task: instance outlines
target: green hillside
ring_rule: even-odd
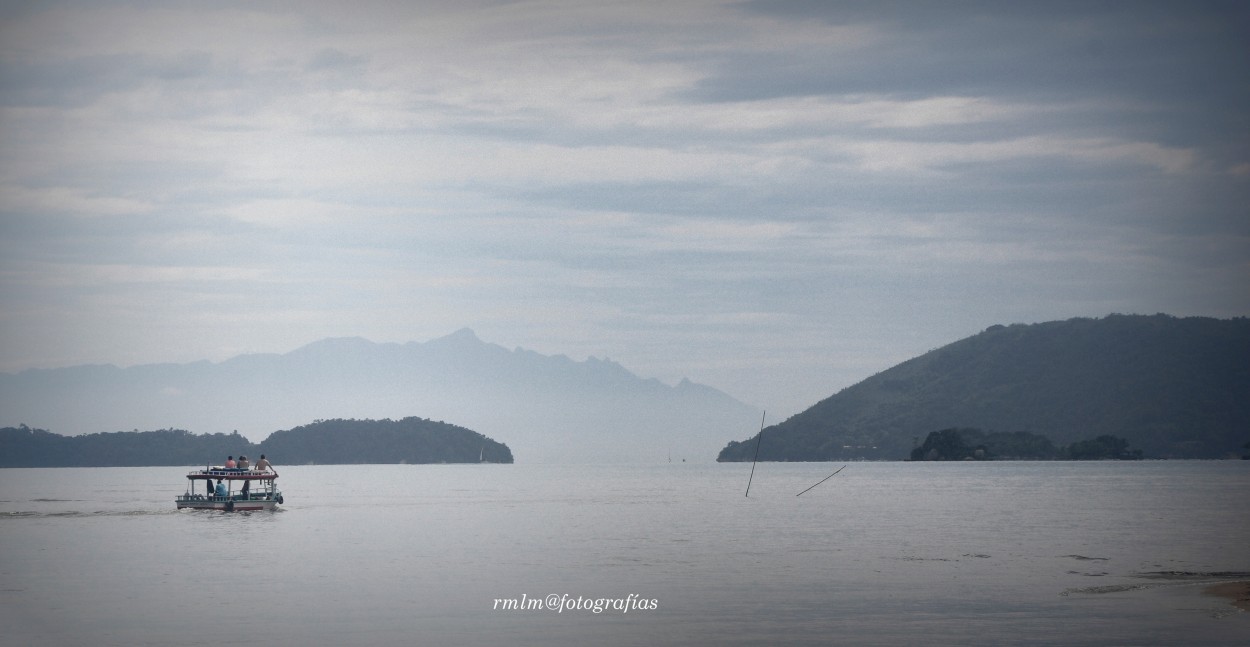
[[[417,463],[513,463],[513,456],[508,446],[466,428],[414,417],[398,420],[324,420],[292,429],[274,432],[263,442],[254,444],[238,434],[194,434],[184,430],[134,431],[64,436],[25,426],[0,429],[0,467],[71,467],[189,465],[223,464],[227,456],[247,455],[255,459],[264,452],[274,464],[374,464]]]
[[[481,434],[462,427],[409,416],[400,420],[325,420],[287,430],[275,432],[259,445],[259,450],[274,456],[281,456],[285,463],[308,464],[465,463],[489,462],[494,463],[513,463],[513,456],[507,445],[492,440]]]
[[[1122,438],[1148,458],[1217,458],[1238,455],[1250,438],[1250,323],[1248,319],[1177,318],[1169,316],[1112,315],[1102,319],[1076,319],[1030,325],[997,326],[898,365],[850,387],[779,424],[765,429],[759,448],[759,460],[814,461],[856,459],[904,459],[930,432],[950,428],[975,428],[991,432],[1025,431],[1047,437],[1059,446],[1107,435]],[[719,461],[752,460],[757,445],[755,437],[728,445],[720,454]]]

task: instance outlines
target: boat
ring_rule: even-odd
[[[177,509],[192,509],[219,510],[228,512],[239,511],[271,510],[285,501],[275,482],[278,475],[276,471],[261,471],[250,469],[215,467],[207,467],[202,470],[196,470],[187,474],[188,483],[186,493],[175,498]],[[200,482],[204,483],[201,493],[196,491]]]

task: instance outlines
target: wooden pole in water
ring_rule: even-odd
[[[757,445],[747,488],[744,496],[749,498],[749,491],[751,483],[753,479],[753,475],[759,452],[760,443],[762,440],[762,434],[764,427],[764,420],[766,415],[766,411],[764,411],[761,418],[760,432],[757,437]]]
[[[812,486],[797,494],[796,493],[796,497],[812,489],[831,478],[844,469],[845,469],[846,465],[843,466],[831,474]]]

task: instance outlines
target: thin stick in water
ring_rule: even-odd
[[[760,431],[757,437],[757,445],[747,488],[744,496],[749,497],[749,491],[753,477],[756,462],[758,461],[759,447],[762,440],[762,434],[764,427],[764,420],[766,415],[766,411],[764,411],[761,418],[761,422]]]
[[[796,497],[811,490],[812,489],[828,480],[844,469],[845,469],[846,465],[844,465],[834,472],[817,483],[813,485],[801,492],[795,495]]]

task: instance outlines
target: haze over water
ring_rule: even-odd
[[[839,467],[829,463],[758,465],[749,499],[743,496],[749,468],[746,464],[585,466],[471,465],[278,467],[287,504],[279,512],[236,514],[175,511],[172,498],[184,489],[186,468],[0,469],[0,620],[7,644],[180,645],[239,644],[469,645],[834,644],[1244,644],[1250,637],[1250,615],[1199,591],[1219,573],[1250,571],[1249,462],[1163,462],[913,464],[857,463],[801,497],[793,496]],[[498,602],[552,596],[607,601],[604,610],[503,609]],[[613,600],[655,600],[655,608],[610,609]]]

